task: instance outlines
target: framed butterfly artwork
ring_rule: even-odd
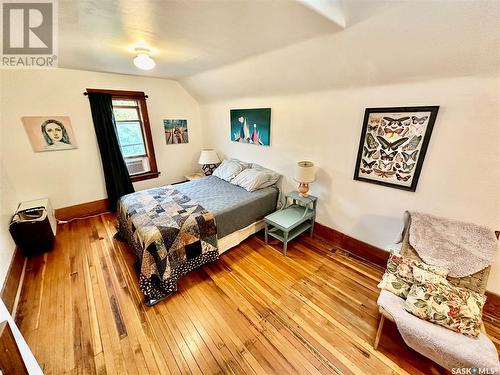
[[[415,107],[366,108],[355,170],[354,179],[362,181],[387,186],[410,191],[415,191],[439,108],[439,106],[421,106]]]

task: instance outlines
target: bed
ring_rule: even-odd
[[[122,197],[118,203],[118,236],[127,241],[137,257],[136,267],[139,274],[139,286],[144,295],[146,305],[153,305],[164,299],[177,289],[177,280],[184,274],[206,263],[217,260],[220,254],[237,244],[263,227],[262,221],[263,217],[275,211],[279,193],[277,186],[272,186],[251,192],[214,176],[208,176],[201,179],[174,185],[169,185],[137,192]]]

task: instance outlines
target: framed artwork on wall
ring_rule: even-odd
[[[164,119],[163,122],[166,141],[166,144],[180,144],[189,142],[188,135],[188,131],[187,120],[182,120]]]
[[[439,106],[422,106],[414,107],[366,108],[356,163],[354,178],[356,180],[377,184],[410,191],[415,191],[433,128],[439,108]]]
[[[231,140],[235,142],[245,143],[268,146],[270,145],[270,132],[271,108],[259,108],[257,109],[233,109],[230,111],[231,131]]]
[[[53,151],[73,149],[77,149],[76,141],[71,124],[69,116],[53,116],[49,117],[45,116],[30,116],[21,118],[26,132],[29,138],[34,151],[36,152]]]

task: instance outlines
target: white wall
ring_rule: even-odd
[[[205,146],[212,146],[228,156],[254,161],[274,168],[287,176],[286,189],[296,188],[291,181],[296,160],[312,159],[319,166],[317,182],[312,185],[312,191],[319,196],[318,221],[380,248],[390,245],[400,228],[403,210],[412,209],[484,224],[500,230],[500,66],[498,20],[500,5],[499,1],[343,1],[347,27],[343,31],[321,36],[184,78],[181,82],[202,104],[202,118]],[[366,107],[436,105],[441,106],[416,193],[354,181],[353,174],[364,112]],[[229,109],[234,108],[272,107],[271,148],[229,142]],[[500,293],[500,255],[489,283],[489,289]]]
[[[0,158],[0,290],[8,271],[15,248],[15,245],[8,230],[8,226],[13,213],[17,207],[18,199],[15,190],[11,184],[9,176],[5,173],[5,169],[3,165],[3,161]]]
[[[12,257],[14,246],[7,228],[9,221],[19,202],[49,196],[55,209],[106,198],[106,193],[101,163],[88,100],[83,94],[86,88],[118,89],[143,91],[149,96],[147,103],[157,162],[161,177],[136,183],[136,190],[183,180],[184,175],[198,169],[197,160],[201,146],[201,129],[198,103],[176,82],[169,80],[72,70],[59,69],[55,70],[5,70],[0,72],[1,85],[0,90],[1,101],[0,176],[0,285],[2,285]],[[79,148],[74,150],[34,153],[21,121],[21,116],[66,115],[70,117]],[[167,118],[187,119],[189,128],[189,144],[166,145],[162,120]]]
[[[224,155],[263,164],[280,172],[286,177],[285,189],[290,190],[296,187],[292,180],[295,163],[299,160],[313,160],[317,166],[317,180],[312,186],[312,194],[319,196],[318,221],[360,240],[384,248],[391,244],[402,226],[402,215],[405,210],[417,210],[487,225],[500,230],[500,80],[496,78],[455,78],[414,83],[326,91],[287,96],[257,97],[219,101],[202,105],[201,109],[205,144]],[[408,192],[352,180],[365,108],[374,106],[441,105],[416,192]],[[271,147],[264,147],[230,142],[229,109],[234,108],[254,108],[272,107],[271,134]],[[493,270],[489,285],[489,290],[500,293],[500,255]]]
[[[15,245],[8,231],[8,227],[11,217],[17,206],[17,195],[11,179],[4,168],[3,151],[2,153],[3,142],[0,142],[0,289],[8,271],[15,248]],[[0,121],[0,140],[5,139],[7,135]],[[5,109],[2,105],[1,97],[2,93],[0,90],[0,113],[4,113]],[[0,75],[0,87],[3,85],[1,73]]]
[[[183,175],[193,172],[197,167],[196,163],[201,145],[201,129],[198,103],[176,82],[170,80],[61,69],[55,70],[14,70],[2,72],[3,83],[1,87],[3,111],[2,116],[2,128],[5,134],[2,140],[4,167],[17,191],[18,199],[25,200],[48,196],[52,201],[55,208],[64,207],[105,198],[106,193],[101,163],[88,100],[83,94],[86,88],[118,89],[143,91],[148,95],[147,104],[157,162],[161,177],[137,183],[135,188],[140,189],[183,180]],[[79,149],[63,151],[34,153],[22,124],[21,116],[66,115],[70,117]],[[162,119],[187,119],[189,128],[189,144],[165,145]]]

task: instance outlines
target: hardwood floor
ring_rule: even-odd
[[[353,257],[317,239],[302,236],[290,243],[288,257],[282,256],[278,241],[265,246],[260,235],[254,236],[221,256],[220,260],[184,276],[179,285],[179,292],[154,307],[147,307],[143,304],[133,266],[134,258],[126,245],[113,239],[115,215],[108,214],[59,226],[55,249],[49,253],[29,260],[17,320],[22,332],[46,374],[81,373],[117,374],[178,373],[205,374],[213,373],[262,374],[320,374],[387,374],[391,373],[428,374],[444,373],[443,369],[405,346],[393,323],[387,322],[377,352],[372,347],[378,320],[376,301],[378,290],[375,286],[384,270]],[[487,326],[499,345],[499,327]]]

